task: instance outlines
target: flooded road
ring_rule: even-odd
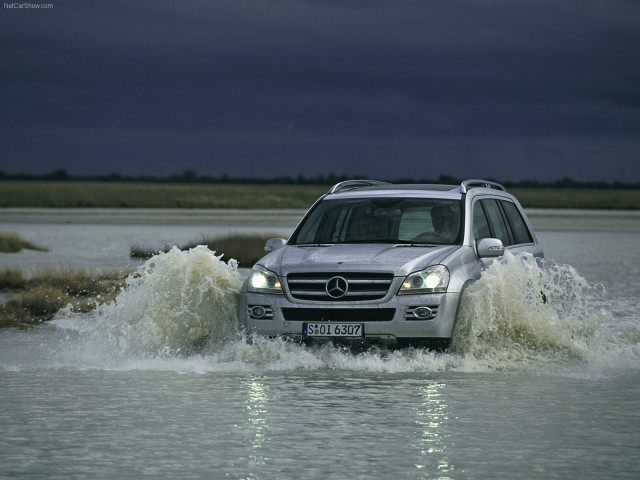
[[[418,349],[354,352],[331,346],[307,347],[282,341],[237,336],[233,323],[236,295],[243,273],[206,250],[172,251],[146,263],[127,259],[130,245],[161,246],[236,231],[265,231],[289,235],[303,212],[154,211],[0,211],[1,231],[13,231],[52,251],[0,255],[1,264],[37,269],[46,264],[104,268],[134,265],[141,269],[118,300],[89,315],[60,314],[52,323],[30,331],[0,330],[0,478],[397,478],[420,479],[530,478],[633,479],[640,477],[640,411],[640,258],[640,216],[635,212],[528,211],[548,260],[541,266],[513,256],[493,265],[465,299],[453,351],[438,354]],[[527,275],[545,283],[551,302],[537,308],[530,308]]]

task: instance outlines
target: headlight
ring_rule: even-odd
[[[248,291],[252,292],[261,293],[282,294],[282,286],[278,275],[259,265],[255,265],[249,278],[248,287]]]
[[[410,294],[439,293],[446,292],[450,277],[448,269],[442,265],[435,265],[409,275],[404,280],[398,294]]]

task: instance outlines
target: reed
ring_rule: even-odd
[[[81,269],[44,269],[27,279],[21,271],[15,268],[6,268],[0,272],[0,291],[12,293],[11,299],[0,305],[0,327],[29,327],[52,319],[60,309],[69,306],[73,312],[88,312],[94,309],[100,304],[114,300],[125,285],[125,280],[132,270],[118,271],[99,271],[93,272]],[[226,260],[233,258],[237,260],[240,266],[249,267],[264,255],[264,245],[268,239],[279,236],[279,234],[260,233],[262,234],[235,234],[220,238],[207,238],[181,245],[180,249],[185,250],[200,245],[205,245]],[[136,246],[131,248],[131,255],[140,258],[151,257],[159,251]],[[161,250],[169,251],[168,245]]]
[[[65,294],[75,297],[90,297],[109,296],[119,291],[122,285],[123,273],[119,271],[97,271],[93,272],[82,269],[62,268],[64,269],[44,269],[26,283],[32,288],[39,286],[44,286],[56,288],[63,290]]]
[[[133,182],[82,182],[32,181],[0,181],[0,207],[30,207],[85,208],[90,207],[113,208],[250,208],[254,209],[279,208],[307,208],[322,194],[328,190],[328,186],[308,185],[268,185],[223,184],[176,184]]]
[[[0,180],[0,207],[51,207],[66,208],[89,207],[118,208],[248,208],[255,209],[278,208],[307,208],[321,195],[327,192],[329,185],[232,184],[182,184],[139,182],[41,181],[22,181]],[[640,189],[529,187],[512,187],[507,190],[516,195],[525,208],[630,209],[640,209]]]
[[[27,279],[23,275],[22,271],[16,268],[6,268],[0,272],[0,291],[17,290],[25,288],[27,283]]]
[[[0,253],[16,253],[24,249],[27,249],[41,251],[48,251],[48,249],[44,247],[38,246],[24,239],[14,232],[0,232]]]
[[[524,208],[551,208],[576,209],[621,210],[640,210],[640,190],[620,189],[561,188],[512,188],[507,191],[516,196]]]
[[[265,255],[264,247],[267,240],[271,238],[281,237],[281,234],[273,233],[266,233],[262,234],[237,234],[215,239],[204,239],[200,244],[207,245],[210,250],[215,251],[218,255],[222,254],[225,260],[236,259],[240,267],[251,267],[261,258]],[[191,248],[196,245],[186,245],[187,248]]]
[[[224,260],[235,259],[241,267],[251,267],[261,258],[265,255],[264,248],[266,241],[271,238],[280,237],[282,234],[274,233],[262,233],[258,234],[232,234],[228,236],[217,238],[203,238],[199,241],[191,242],[177,247],[184,251],[199,245],[206,245],[210,250],[215,251],[218,255],[222,255]],[[171,247],[166,246],[161,249],[147,249],[138,245],[130,247],[130,256],[134,258],[149,258],[156,254],[169,251]]]
[[[126,278],[131,272],[130,270],[120,271],[116,270],[95,272],[67,268],[58,270],[46,269],[27,279],[18,269],[6,269],[0,272],[0,291],[12,293],[9,300],[0,305],[0,327],[22,327],[35,325],[53,318],[60,309],[69,306],[73,312],[88,312],[94,309],[100,304],[112,301],[124,287]]]

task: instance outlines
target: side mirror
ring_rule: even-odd
[[[274,251],[282,247],[286,244],[286,239],[280,238],[272,238],[274,239],[269,239],[266,243],[264,250],[267,253]]]
[[[501,240],[496,238],[484,238],[477,241],[476,246],[477,253],[480,258],[487,257],[498,257],[504,255],[504,246]]]

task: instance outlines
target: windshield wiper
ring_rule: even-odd
[[[352,240],[341,242],[336,243],[339,244],[389,244],[395,247],[400,247],[404,246],[411,247],[422,247],[426,246],[429,247],[442,246],[440,245],[432,244],[409,241],[410,240],[401,240],[393,238],[387,239],[372,239]]]
[[[329,247],[334,245],[335,244],[321,243],[303,243],[299,244],[294,244],[295,246],[302,247]]]
[[[364,244],[368,243],[373,244],[390,244],[396,247],[439,247],[444,245],[438,244],[434,244],[414,242],[395,239],[376,239],[372,240],[353,240],[341,242],[327,243],[306,243],[292,244],[293,246],[302,247],[329,247],[337,245],[360,244]]]
[[[434,244],[425,243],[407,242],[401,242],[403,243],[398,243],[393,247],[439,247],[444,245]]]
[[[353,239],[337,242],[335,244],[343,245],[354,244],[384,244],[382,243],[390,244],[394,244],[398,243],[398,239]]]

